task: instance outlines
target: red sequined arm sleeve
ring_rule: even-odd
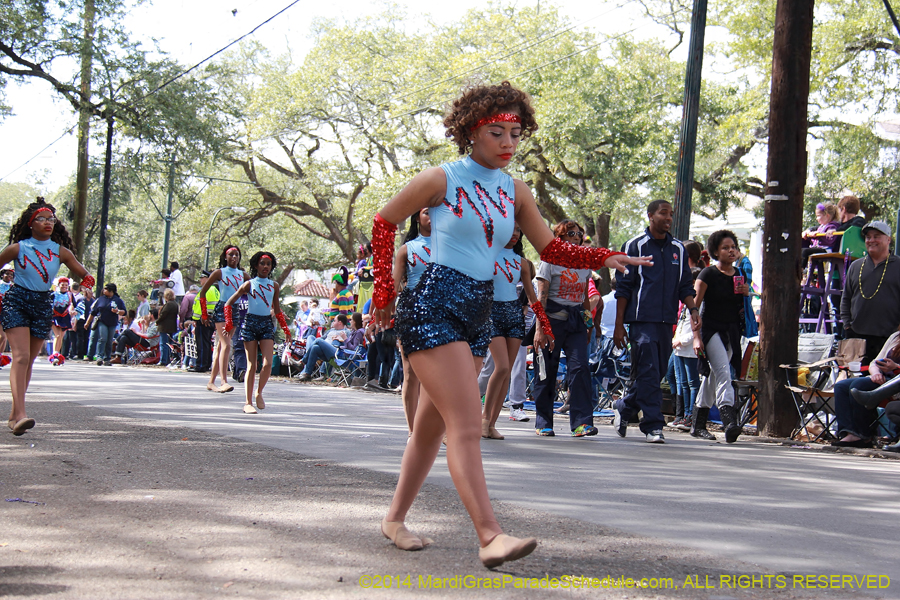
[[[605,248],[598,248],[577,246],[567,243],[560,238],[554,238],[552,242],[546,246],[540,255],[540,259],[545,262],[569,268],[596,270],[603,267],[608,257],[625,254],[621,252],[615,252]]]
[[[89,274],[86,274],[81,282],[81,287],[87,287],[92,289],[96,283],[95,278]]]
[[[379,213],[375,215],[371,240],[373,255],[373,263],[375,274],[373,301],[376,309],[382,309],[388,306],[394,299],[396,295],[392,273],[393,267],[394,243],[397,226],[382,218]]]
[[[233,318],[233,307],[227,304],[224,307],[225,329],[228,333],[234,329]]]
[[[201,310],[201,321],[207,321],[209,320],[207,304],[207,301],[205,297],[201,297],[199,301]]]
[[[275,316],[281,328],[285,335],[286,339],[290,339],[291,337],[290,331],[289,331],[285,316],[283,312],[278,312]]]
[[[555,340],[549,319],[544,310],[543,305],[539,302],[533,302],[530,306],[535,315],[536,318],[541,327],[542,333],[547,336],[552,340]]]

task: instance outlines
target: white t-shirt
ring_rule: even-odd
[[[615,289],[602,298],[604,304],[600,322],[602,336],[612,338],[614,334],[617,308],[617,301],[615,297]]]
[[[180,269],[172,271],[170,275],[170,279],[174,284],[173,291],[176,296],[185,296],[185,290],[183,281],[183,277]]]

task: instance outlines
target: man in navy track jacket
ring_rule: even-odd
[[[622,249],[628,256],[649,256],[653,258],[653,266],[630,267],[627,273],[616,273],[616,290],[617,308],[614,342],[621,349],[630,341],[632,366],[630,387],[624,396],[616,401],[614,426],[621,437],[625,437],[627,423],[635,419],[639,411],[643,412],[640,428],[649,443],[664,443],[661,380],[666,371],[672,348],[673,327],[677,323],[679,301],[683,302],[691,311],[692,327],[696,330],[700,325],[699,311],[694,303],[693,282],[684,246],[669,233],[673,215],[672,205],[664,200],[654,200],[647,207],[649,225],[645,232],[625,243]],[[627,336],[625,324],[629,326]]]

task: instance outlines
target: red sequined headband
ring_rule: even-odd
[[[38,213],[45,211],[53,213],[51,209],[47,207],[42,207],[35,210],[35,211],[30,218],[28,222],[28,226],[30,227]]]
[[[521,118],[517,115],[513,113],[500,113],[489,117],[486,117],[478,121],[472,129],[473,131],[485,125],[501,122],[521,123]]]

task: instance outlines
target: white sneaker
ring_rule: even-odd
[[[665,438],[663,430],[654,430],[646,434],[646,439],[647,443],[665,444]]]
[[[508,398],[504,401],[503,406],[503,408],[510,408],[512,404],[511,400],[508,399]]]
[[[523,409],[511,409],[510,411],[509,420],[511,421],[526,422],[531,419]]]

